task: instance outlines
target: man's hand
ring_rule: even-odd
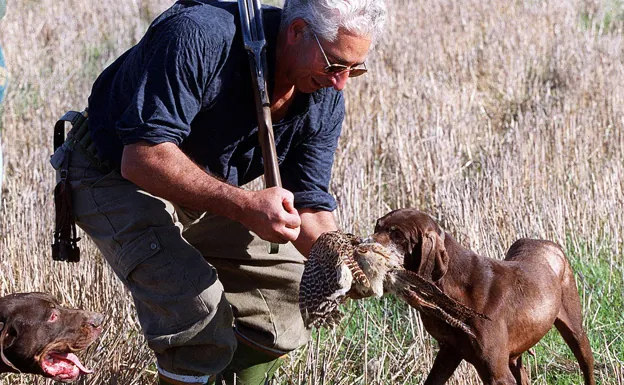
[[[312,246],[320,235],[326,232],[334,231],[338,229],[333,213],[327,211],[305,208],[299,210],[299,214],[301,218],[301,231],[297,240],[293,243],[300,253],[306,257],[308,257]]]
[[[268,189],[251,192],[250,198],[244,206],[244,214],[239,220],[243,225],[263,239],[270,242],[279,243],[283,243],[295,241],[299,236],[301,227],[301,219],[298,212],[294,207],[294,195],[289,191],[279,187],[273,187]]]

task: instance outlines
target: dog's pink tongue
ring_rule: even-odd
[[[89,374],[93,373],[93,371],[83,366],[79,359],[75,354],[71,353],[51,353],[50,356],[57,359],[62,360],[69,361],[75,365],[82,373]]]

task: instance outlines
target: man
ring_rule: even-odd
[[[283,10],[266,6],[263,13],[267,48],[269,95],[283,187],[251,192],[238,187],[262,175],[263,169],[247,53],[243,47],[236,2],[179,1],[154,21],[141,41],[108,67],[95,82],[89,101],[89,131],[95,147],[66,144],[52,158],[57,169],[69,155],[69,178],[73,191],[73,202],[77,223],[95,242],[112,268],[131,292],[146,340],[157,357],[160,384],[181,383],[202,384],[219,374],[230,383],[235,372],[238,384],[263,384],[266,376],[271,376],[285,354],[306,343],[309,337],[298,310],[298,290],[304,259],[319,234],[337,228],[332,212],[337,205],[328,191],[332,163],[344,115],[343,89],[350,76],[363,74],[370,47],[381,32],[386,10],[382,0],[286,0]],[[265,241],[283,243],[278,255],[267,254]]]

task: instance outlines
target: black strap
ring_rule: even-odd
[[[67,179],[67,171],[71,152],[68,152],[65,156],[61,170],[61,178],[54,190],[55,214],[55,221],[54,242],[52,246],[52,256],[53,260],[70,262],[78,262],[80,259],[80,250],[77,243],[80,239],[77,235],[72,199],[72,192],[70,183]]]
[[[65,142],[66,135],[65,134],[65,122],[70,122],[73,126],[81,117],[84,118],[84,116],[81,112],[73,111],[68,111],[57,121],[54,127],[53,141],[54,143],[54,152]]]
[[[71,150],[64,155],[63,163],[59,170],[60,174],[60,180],[54,190],[55,214],[55,222],[54,241],[52,247],[52,258],[57,261],[78,262],[80,259],[80,250],[77,243],[80,239],[77,235],[74,212],[72,202],[72,195],[71,186],[67,178]],[[54,144],[54,152],[65,143],[65,122],[70,122],[73,128],[82,124],[86,118],[86,113],[74,111],[68,111],[55,123],[53,140]]]

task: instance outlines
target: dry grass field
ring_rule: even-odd
[[[369,61],[370,74],[351,81],[347,90],[348,115],[336,160],[331,188],[339,203],[338,217],[343,229],[362,234],[370,233],[376,218],[397,207],[416,207],[428,211],[463,244],[486,256],[501,258],[514,240],[521,237],[540,237],[561,243],[573,263],[596,363],[598,383],[624,385],[624,8],[621,0],[502,1],[452,0],[388,0],[390,15],[387,32]],[[1,124],[6,170],[0,217],[0,295],[25,291],[48,291],[68,304],[106,313],[105,332],[82,360],[96,371],[78,384],[154,384],[154,362],[139,330],[130,298],[88,239],[81,242],[83,254],[80,264],[54,263],[50,255],[53,221],[52,193],[55,176],[48,162],[51,153],[53,124],[67,109],[84,109],[91,85],[100,71],[141,37],[150,21],[173,1],[165,0],[9,0],[7,17],[0,22],[0,38],[12,74]],[[435,342],[424,332],[418,314],[390,298],[380,301],[370,299],[347,306],[347,320],[336,330],[318,332],[308,346],[293,354],[277,380],[278,384],[421,384],[436,352]],[[526,357],[534,384],[581,384],[576,362],[558,334],[551,332],[535,349],[536,357]],[[480,384],[473,369],[463,363],[450,384]],[[28,376],[0,375],[0,384],[52,384],[47,380]]]

